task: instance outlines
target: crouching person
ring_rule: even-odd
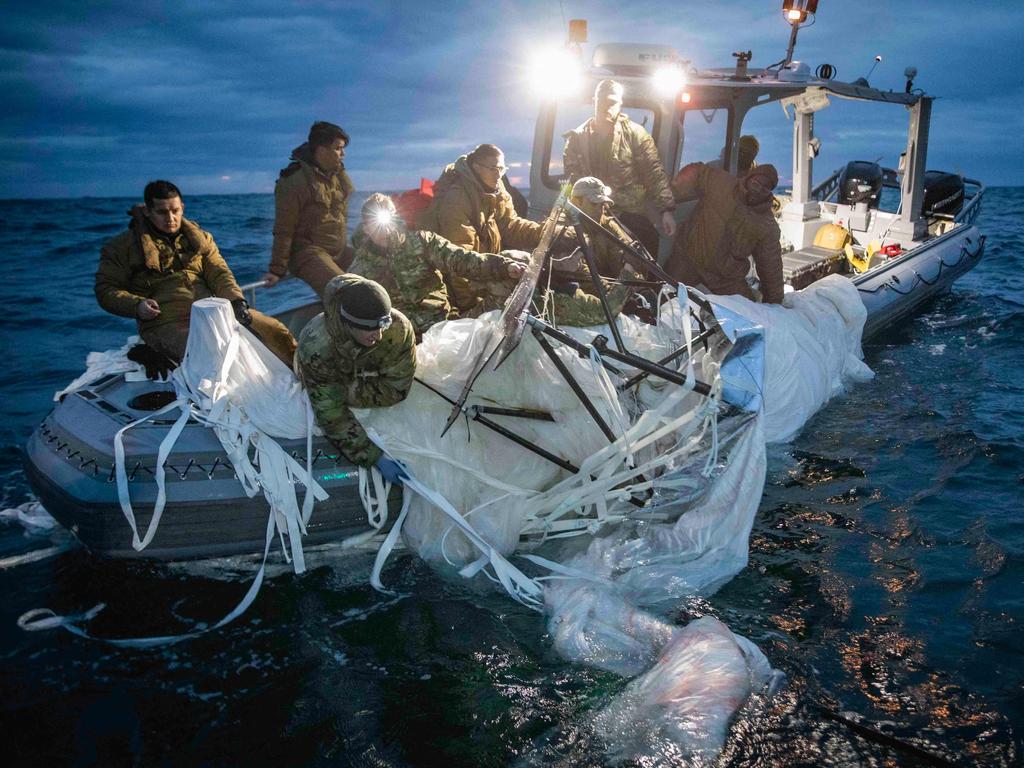
[[[363,467],[376,466],[385,478],[394,483],[401,482],[406,476],[400,464],[386,455],[370,439],[351,409],[393,406],[405,399],[412,384],[416,366],[415,338],[412,323],[400,312],[392,308],[388,294],[380,284],[352,274],[344,274],[329,280],[323,294],[324,311],[308,323],[300,335],[295,370],[307,390],[315,418],[329,440],[350,462]]]
[[[252,331],[278,357],[291,368],[296,340],[281,322],[249,308],[231,270],[222,257],[212,236],[184,216],[184,204],[179,189],[171,182],[160,180],[148,183],[144,191],[144,204],[130,210],[131,221],[127,229],[108,242],[102,249],[94,288],[99,305],[112,314],[136,319],[139,333],[147,348],[139,361],[144,362],[150,375],[163,374],[181,363],[187,344],[192,303],[200,299],[212,297],[229,299],[237,320]]]

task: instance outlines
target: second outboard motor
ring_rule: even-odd
[[[936,171],[926,171],[923,181],[924,193],[922,210],[926,216],[941,215],[954,216],[962,210],[965,197],[965,187],[963,177],[958,174]]]
[[[840,174],[837,203],[851,205],[861,202],[866,202],[869,208],[878,208],[883,179],[883,169],[876,163],[865,161],[850,161]]]

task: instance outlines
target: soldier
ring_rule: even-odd
[[[323,297],[324,311],[307,324],[300,335],[296,360],[296,372],[306,388],[315,417],[326,436],[352,463],[364,467],[376,466],[389,482],[401,482],[406,476],[401,464],[389,457],[372,442],[350,409],[388,407],[405,399],[412,384],[416,368],[416,347],[412,325],[402,313],[392,308],[388,294],[380,284],[355,275],[347,274],[332,279],[325,288]]]
[[[455,245],[480,253],[495,253],[509,249],[533,250],[540,241],[541,224],[520,217],[516,212],[512,198],[501,180],[507,169],[502,150],[491,144],[482,144],[446,167],[434,187],[434,201],[421,217],[419,223],[421,228],[438,234]],[[504,286],[496,286],[447,273],[443,275],[448,284],[450,300],[463,316],[474,316],[488,310],[500,307],[508,293]]]
[[[754,135],[744,135],[739,138],[738,145],[737,177],[745,176],[756,164],[755,159],[759,151],[759,143]],[[707,163],[708,167],[724,170],[728,170],[724,163],[727,147],[723,147],[718,159]]]
[[[192,303],[202,298],[216,297],[230,300],[238,322],[247,327],[290,368],[297,342],[282,323],[249,308],[230,269],[220,254],[211,235],[183,216],[184,206],[179,189],[171,182],[159,180],[148,183],[144,191],[145,204],[132,208],[130,227],[104,245],[95,279],[95,293],[100,306],[112,314],[136,319],[140,336],[153,353],[143,349],[132,358],[146,363],[150,376],[162,375],[180,363],[186,349]]]
[[[347,249],[347,213],[349,198],[355,189],[342,163],[349,140],[348,134],[339,126],[326,122],[315,122],[310,129],[307,142],[293,150],[290,164],[281,171],[275,189],[275,212],[274,235],[270,265],[262,280],[271,288],[289,271],[307,283],[321,296],[329,279],[342,273],[351,259]]]
[[[388,291],[393,303],[412,323],[418,339],[433,324],[458,316],[458,312],[451,306],[443,275],[471,278],[484,282],[504,282],[508,293],[525,268],[520,263],[498,254],[482,254],[460,248],[433,232],[405,231],[391,197],[376,192],[368,198],[361,211],[361,223],[354,234],[353,241],[356,255],[350,268],[351,272],[379,282]]]
[[[683,168],[671,183],[678,202],[697,199],[699,205],[678,233],[666,270],[682,283],[693,286],[703,285],[712,293],[722,295],[738,294],[754,300],[755,296],[746,280],[752,255],[760,285],[762,300],[767,303],[782,303],[784,287],[779,227],[772,212],[773,191],[778,182],[777,170],[770,164],[756,166],[739,179],[724,171],[699,163],[693,163]]]
[[[605,180],[611,188],[618,216],[624,225],[631,230],[653,256],[657,256],[658,234],[645,213],[646,203],[652,202],[661,211],[660,222],[663,233],[671,237],[675,232],[674,210],[675,204],[666,174],[652,138],[643,128],[621,112],[624,88],[615,80],[603,80],[596,86],[594,97],[595,116],[565,134],[566,142],[563,156],[564,172],[572,182],[589,175]]]
[[[563,275],[575,268],[580,274],[572,276],[568,284],[562,276],[562,289],[556,288],[548,294],[547,300],[558,323],[562,325],[582,327],[605,324],[607,319],[589,274],[588,268],[579,263],[577,257],[561,263],[554,262],[553,286],[559,285],[559,272]],[[625,242],[631,241],[607,211],[612,202],[610,188],[594,177],[583,177],[573,185],[570,201],[592,220],[609,229]],[[636,279],[637,275],[624,261],[621,248],[595,230],[595,225],[584,219],[582,225],[585,237],[593,252],[600,276],[625,280]],[[631,288],[620,283],[603,281],[608,308],[613,317],[621,313],[632,292]]]

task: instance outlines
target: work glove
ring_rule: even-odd
[[[127,359],[140,364],[145,368],[146,374],[149,379],[162,381],[168,379],[170,372],[177,368],[177,363],[168,356],[152,347],[143,343],[133,346],[126,354]]]
[[[401,485],[404,480],[410,478],[404,465],[400,462],[390,457],[385,454],[380,457],[375,464],[376,467],[383,477],[392,484]]]
[[[247,301],[244,299],[235,299],[230,302],[232,306],[236,320],[244,327],[249,328],[253,322],[253,318]]]

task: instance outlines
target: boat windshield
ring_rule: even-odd
[[[728,134],[729,114],[727,109],[690,109],[681,113],[680,117],[682,124],[682,151],[680,155],[679,168],[694,162],[716,163],[721,161]]]

